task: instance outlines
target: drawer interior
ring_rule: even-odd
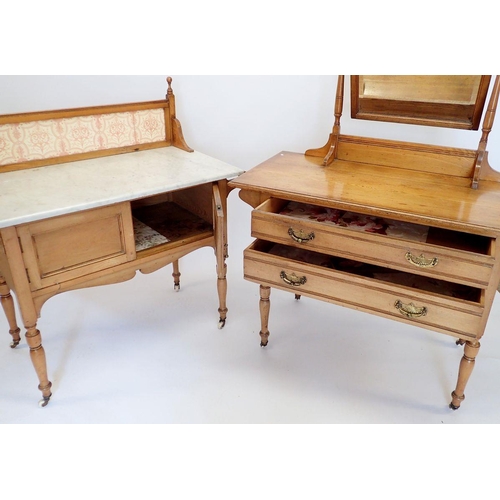
[[[284,258],[289,262],[304,263],[376,280],[455,298],[472,302],[477,304],[481,303],[481,290],[470,286],[449,282],[433,278],[387,268],[344,258],[327,255],[315,252],[261,240],[256,240],[252,246],[253,250]]]
[[[272,198],[260,206],[257,210],[274,213],[300,220],[316,222],[335,227],[387,236],[408,241],[415,241],[448,248],[466,251],[482,255],[492,255],[494,248],[494,239],[490,237],[451,230],[369,215],[294,201],[290,201]]]

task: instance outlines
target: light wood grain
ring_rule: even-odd
[[[404,153],[401,153],[402,164],[401,168],[342,160],[337,160],[327,167],[321,165],[322,159],[284,151],[246,172],[231,182],[230,187],[290,199],[392,218],[481,234],[496,234],[500,229],[500,192],[498,182],[482,181],[478,189],[474,190],[469,187],[469,179],[404,169]]]

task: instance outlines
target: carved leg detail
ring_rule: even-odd
[[[268,340],[270,333],[268,329],[268,324],[270,308],[270,295],[271,291],[270,287],[260,285],[260,301],[259,305],[261,321],[261,328],[260,332],[261,342],[260,346],[264,347],[268,344]]]
[[[42,400],[39,401],[39,405],[43,407],[47,405],[52,394],[50,389],[51,389],[52,384],[48,379],[47,372],[45,351],[44,350],[41,341],[41,336],[39,330],[37,330],[36,325],[32,327],[27,327],[26,339],[30,349],[30,356],[40,383],[38,388],[42,393]]]
[[[181,274],[179,270],[179,261],[177,260],[172,263],[173,265],[173,271],[172,275],[174,279],[174,290],[179,292],[180,288],[180,278]]]
[[[11,348],[15,348],[20,342],[20,329],[17,324],[13,299],[10,293],[9,288],[4,278],[0,276],[0,301],[6,317],[9,324],[9,332],[13,339],[10,345]]]
[[[227,267],[224,263],[223,267],[224,271],[223,276],[219,276],[217,282],[217,288],[219,300],[219,306],[218,310],[219,314],[219,323],[218,325],[219,329],[224,328],[226,320],[228,311],[226,302],[227,296],[227,286],[226,271]]]
[[[449,406],[451,409],[455,410],[459,408],[461,403],[465,398],[465,388],[474,367],[476,357],[480,347],[480,343],[477,341],[465,341],[464,354],[460,362],[458,378],[456,389],[452,393],[452,400]]]

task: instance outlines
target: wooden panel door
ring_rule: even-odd
[[[120,203],[115,205],[57,217],[23,225],[17,227],[32,290],[36,290],[126,262],[135,259],[135,249],[133,227],[129,203]]]

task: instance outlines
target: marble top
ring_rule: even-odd
[[[24,223],[135,199],[193,186],[223,179],[231,179],[244,172],[240,169],[199,152],[187,152],[175,147],[160,148],[72,162],[0,174],[0,228]]]

